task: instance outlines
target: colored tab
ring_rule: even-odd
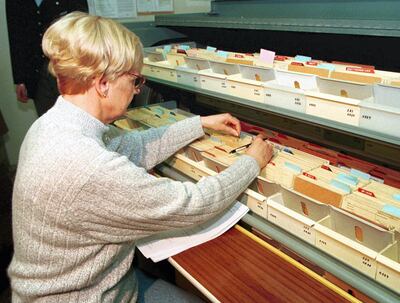
[[[314,180],[316,180],[316,177],[315,176],[310,174],[306,172],[303,172],[303,175],[308,177]]]
[[[211,135],[209,139],[212,140],[210,141],[221,143],[222,142],[219,138],[212,136]]]
[[[164,114],[164,110],[160,108],[153,108],[153,110],[156,114],[160,115],[160,116]]]
[[[177,119],[173,117],[169,117],[167,120],[172,123],[178,122],[177,121]]]
[[[265,63],[270,64],[272,65],[274,61],[275,57],[275,52],[260,48],[260,60],[264,61]]]
[[[393,199],[397,201],[400,201],[400,194],[393,194]]]
[[[349,194],[351,193],[351,189],[349,185],[343,183],[337,180],[331,180],[330,184],[331,186],[336,188],[342,191],[347,194]]]
[[[165,45],[163,49],[164,54],[165,53],[169,53],[171,50],[171,45]]]
[[[371,177],[371,175],[369,174],[356,169],[351,168],[353,169],[350,170],[350,174],[357,177],[358,178],[365,180],[369,180]]]
[[[317,61],[312,60],[305,63],[307,64],[305,65],[316,66],[320,63]]]
[[[274,59],[277,61],[285,61],[289,58],[288,57],[280,55],[276,55]]]
[[[317,64],[317,68],[328,69],[329,71],[333,71],[335,70],[335,66],[334,64],[326,63],[322,63],[318,65]]]
[[[304,66],[304,64],[300,62],[291,62],[290,65],[297,66]]]
[[[351,186],[355,186],[359,183],[358,178],[350,175],[347,175],[343,173],[339,173],[336,177],[337,180],[346,184],[353,185]]]
[[[322,165],[321,168],[332,172],[331,168],[330,167],[326,165]]]
[[[296,61],[300,62],[304,62],[304,63],[308,61],[311,61],[312,59],[311,57],[307,56],[300,55],[296,55],[294,59]]]
[[[191,46],[187,45],[181,44],[183,45],[179,45],[178,48],[178,49],[185,50],[185,51],[190,49],[190,47]]]
[[[371,73],[371,74],[375,73],[375,72],[374,68],[364,67],[346,67],[346,71],[351,71],[363,73]]]
[[[397,217],[400,218],[400,208],[397,207],[389,204],[386,204],[382,209],[382,211],[386,213]]]
[[[372,192],[362,188],[358,188],[358,192],[365,194],[371,197],[374,197],[375,199],[375,194]]]
[[[221,57],[226,58],[228,57],[228,52],[219,50],[217,51],[217,55]]]
[[[217,49],[215,47],[207,46],[206,50],[211,52],[215,52]]]
[[[285,161],[284,166],[285,164],[285,167],[295,172],[296,173],[300,174],[302,170],[301,167],[292,163]]]

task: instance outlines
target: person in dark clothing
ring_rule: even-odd
[[[14,83],[16,84],[16,94],[19,101],[26,103],[29,99],[33,99],[37,113],[40,116],[53,106],[59,94],[56,81],[54,77],[49,74],[47,67],[48,64],[42,51],[41,43],[43,34],[53,21],[70,12],[75,11],[79,11],[88,12],[87,0],[6,0],[6,10],[12,67]]]

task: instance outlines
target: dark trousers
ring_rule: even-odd
[[[59,94],[57,83],[56,79],[49,73],[48,68],[48,62],[45,62],[43,65],[39,74],[39,79],[36,94],[34,99],[34,103],[37,113],[39,117],[49,110],[55,103]]]

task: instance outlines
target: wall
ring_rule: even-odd
[[[20,146],[26,132],[37,117],[33,104],[31,100],[26,104],[22,104],[16,100],[12,76],[9,52],[9,46],[6,19],[5,10],[5,0],[0,0],[0,89],[0,107],[9,129],[9,133],[5,137],[5,143],[10,165],[16,165],[18,160],[18,154]],[[210,9],[210,0],[174,0],[174,7],[175,13],[208,12]],[[139,16],[138,18],[126,20],[121,20],[121,22],[133,22],[154,21],[154,16]]]

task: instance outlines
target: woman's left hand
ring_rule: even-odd
[[[228,113],[224,113],[224,114],[213,115],[209,116],[201,117],[202,126],[210,129],[224,132],[228,134],[236,136],[240,136],[241,129],[240,122],[239,120]]]

